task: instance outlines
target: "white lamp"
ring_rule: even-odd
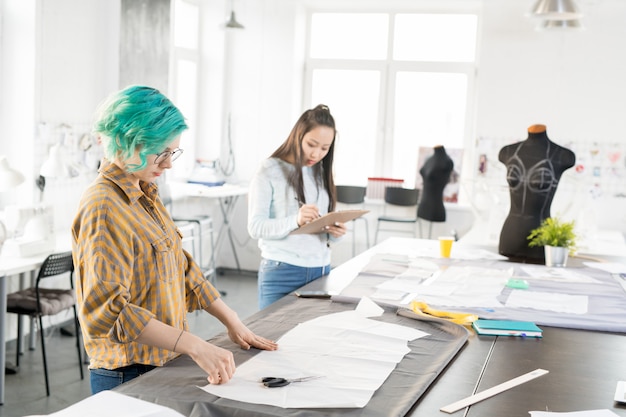
[[[52,178],[62,178],[68,176],[68,170],[66,166],[63,161],[63,158],[61,152],[61,148],[59,144],[55,144],[50,148],[48,157],[41,166],[40,173],[43,177]]]
[[[0,191],[6,191],[11,189],[15,187],[23,182],[25,178],[19,171],[12,169],[6,157],[7,156],[0,155]]]

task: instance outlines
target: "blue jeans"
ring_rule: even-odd
[[[155,368],[155,366],[147,365],[137,364],[111,370],[99,368],[99,369],[90,369],[90,379],[92,395],[105,390],[110,390],[143,374]]]
[[[259,308],[262,309],[286,295],[308,283],[330,272],[330,265],[319,267],[301,267],[273,260],[262,259],[259,269],[258,276],[258,294]]]

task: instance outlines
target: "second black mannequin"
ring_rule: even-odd
[[[446,219],[446,213],[443,198],[443,192],[446,185],[449,181],[451,173],[454,167],[454,162],[446,152],[444,146],[435,146],[433,155],[428,158],[420,170],[420,174],[423,180],[420,202],[418,208],[418,217],[433,222],[444,222]]]

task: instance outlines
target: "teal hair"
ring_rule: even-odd
[[[109,159],[119,158],[124,161],[130,159],[137,150],[140,160],[140,164],[128,164],[128,170],[132,172],[140,170],[147,166],[147,155],[157,154],[165,150],[170,142],[180,135],[188,127],[180,110],[166,97],[154,88],[143,86],[129,86],[110,95],[99,107],[93,129],[95,133],[107,138],[103,143],[105,156]]]

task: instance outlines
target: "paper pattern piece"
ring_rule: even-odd
[[[533,308],[539,310],[553,311],[562,313],[579,314],[584,314],[588,312],[588,296],[576,295],[572,295],[556,293],[521,290],[513,290],[506,301],[506,307],[513,308]]]
[[[109,417],[113,416],[124,417],[184,417],[183,415],[169,408],[153,403],[128,396],[109,390],[99,392],[62,410],[49,414],[49,416],[58,417]],[[40,417],[38,416],[29,416],[32,417]]]
[[[526,265],[521,267],[522,270],[530,276],[526,278],[568,283],[600,283],[600,281],[590,276],[580,273],[568,268],[557,268],[535,265]]]
[[[626,381],[618,381],[617,383],[614,400],[621,403],[626,403]]]
[[[264,404],[285,408],[363,408],[403,357],[409,352],[408,341],[427,336],[424,332],[408,327],[373,320],[367,317],[380,316],[383,310],[369,299],[363,298],[355,310],[322,316],[300,324],[278,340],[279,350],[261,352],[237,368],[233,378],[228,384],[199,387],[208,393],[233,400],[251,403]],[[289,379],[308,376],[323,376],[317,379],[295,383],[279,388],[266,388],[259,381],[266,376],[283,377]]]
[[[602,270],[613,274],[626,273],[626,264],[617,262],[584,262],[583,264],[586,266]]]
[[[369,212],[369,210],[343,210],[339,211],[331,212],[311,222],[306,224],[291,232],[291,234],[317,234],[325,232],[325,227],[332,225],[336,222],[340,223],[344,223],[357,218]]]
[[[501,307],[502,303],[497,300],[508,280],[513,274],[513,269],[501,269],[466,266],[451,266],[418,292],[415,301],[423,301],[430,305],[453,307]]]

